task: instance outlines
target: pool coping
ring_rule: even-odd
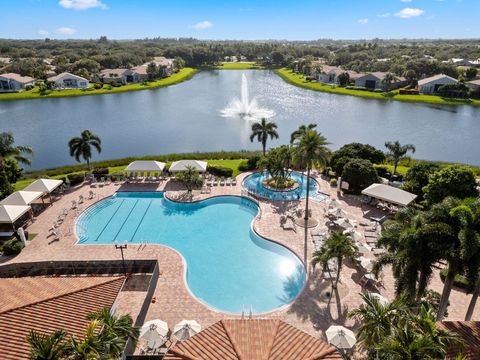
[[[73,224],[74,228],[73,234],[77,240],[74,244],[74,246],[109,246],[110,244],[78,244],[79,238],[77,232],[77,222],[85,211],[100,202],[107,199],[112,198],[119,192],[141,192],[145,193],[149,192],[154,193],[164,193],[163,199],[178,204],[198,203],[206,201],[211,199],[223,197],[235,197],[248,200],[255,204],[257,207],[257,213],[252,220],[250,224],[250,229],[254,234],[262,239],[276,244],[288,250],[299,260],[303,267],[304,277],[304,282],[301,289],[293,299],[289,302],[269,311],[252,313],[251,316],[262,316],[267,315],[284,310],[291,306],[300,296],[304,291],[308,283],[309,278],[307,266],[300,256],[292,249],[276,240],[263,236],[256,231],[254,225],[255,221],[260,217],[262,212],[261,209],[260,202],[255,199],[241,195],[215,195],[207,197],[206,198],[192,201],[179,201],[171,199],[167,195],[167,191],[130,191],[117,191],[113,194],[98,200],[94,202],[84,209],[82,211]],[[187,291],[196,301],[204,306],[211,311],[220,314],[225,314],[231,316],[245,316],[251,314],[240,313],[236,313],[220,310],[213,307],[196,296],[191,290],[188,285],[187,276],[187,262],[183,255],[177,250],[170,246],[159,243],[149,243],[148,245],[162,246],[171,250],[178,254],[182,260],[183,270],[183,279],[184,285]]]

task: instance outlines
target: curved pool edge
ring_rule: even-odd
[[[77,223],[81,216],[90,208],[102,201],[113,197],[120,192],[146,192],[163,193],[165,200],[178,204],[200,203],[211,199],[218,198],[236,197],[250,201],[257,206],[257,213],[252,220],[250,224],[250,229],[255,235],[264,240],[275,244],[284,248],[292,253],[299,261],[303,265],[304,281],[302,287],[291,301],[269,311],[252,313],[252,316],[262,316],[272,314],[278,311],[284,310],[292,305],[303,293],[307,285],[309,279],[307,266],[300,256],[291,248],[287,245],[283,244],[278,241],[262,235],[256,230],[254,225],[256,220],[258,220],[262,213],[261,209],[260,202],[255,199],[241,195],[209,195],[205,198],[192,201],[178,201],[171,199],[166,195],[167,191],[118,191],[113,194],[105,197],[94,202],[85,208],[76,219],[73,225],[74,229],[73,233],[76,239],[74,246],[109,246],[109,244],[78,244],[79,239],[77,232]],[[168,245],[159,243],[150,243],[147,245],[161,246],[175,252],[181,258],[183,270],[183,282],[184,286],[191,297],[200,304],[204,306],[211,311],[220,314],[225,314],[231,316],[242,316],[247,314],[231,312],[220,310],[210,305],[194,294],[188,285],[187,276],[187,262],[184,256],[179,251]]]

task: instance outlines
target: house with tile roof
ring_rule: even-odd
[[[61,277],[40,277],[0,278],[0,356],[2,360],[14,360],[29,359],[30,348],[25,338],[31,330],[48,334],[59,329],[65,330],[69,336],[81,337],[89,321],[86,316],[90,313],[98,311],[106,307],[110,309],[115,308],[116,300],[126,280],[123,276],[103,276],[99,277],[87,276],[63,276]]]
[[[451,84],[455,84],[459,82],[454,78],[444,74],[438,74],[431,77],[425,78],[418,81],[418,89],[421,94],[433,94],[437,93],[440,87],[444,85]]]
[[[36,80],[34,78],[27,76],[22,76],[16,73],[6,73],[0,75],[0,92],[11,92],[24,90],[26,86],[30,85],[34,85]]]
[[[447,353],[446,360],[455,360],[460,352],[464,357],[464,359],[471,360],[476,360],[480,359],[480,322],[476,321],[444,321],[440,322],[437,322],[437,326],[442,329],[450,331],[457,335],[462,339],[464,346],[461,351],[457,348],[453,348]]]
[[[389,84],[384,81],[388,73],[384,72],[372,72],[359,77],[355,81],[355,87],[362,87],[367,89],[374,90],[388,91],[399,88],[408,84],[408,81],[404,78],[395,76],[395,80],[390,84]]]
[[[90,85],[88,80],[80,76],[72,74],[67,72],[62,73],[48,78],[48,81],[52,82],[54,88],[59,89],[87,89]]]
[[[100,73],[100,77],[103,83],[116,83],[127,84],[136,83],[140,81],[140,75],[134,71],[129,69],[103,69]]]
[[[275,319],[233,319],[231,320],[222,320],[212,325],[185,341],[177,343],[171,347],[165,356],[163,360],[209,360],[226,359],[273,360],[288,360],[292,359],[299,360],[338,360],[343,358],[337,350],[326,342],[312,336],[281,320]]]

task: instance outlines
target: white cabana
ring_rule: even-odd
[[[12,224],[13,225],[18,219],[31,210],[31,207],[27,205],[0,205],[0,223]]]
[[[207,168],[207,162],[203,161],[193,160],[179,160],[181,161],[176,161],[172,163],[168,171],[173,173],[176,172],[184,171],[188,168],[186,167],[191,167],[198,171],[198,172],[202,173],[206,172]]]
[[[159,173],[163,171],[165,167],[165,163],[157,161],[151,160],[136,160],[138,161],[134,161],[127,166],[124,171],[127,172],[148,172]]]
[[[11,194],[6,198],[0,202],[1,205],[29,205],[41,197],[42,197],[43,193],[44,192],[36,191],[18,191]]]
[[[23,190],[28,191],[34,191],[41,192],[45,194],[53,192],[54,190],[63,184],[63,180],[53,179],[38,179],[29,185]]]
[[[194,320],[182,320],[181,322],[176,325],[175,326],[173,332],[174,337],[178,340],[182,341],[186,340],[201,331],[201,325],[197,322]]]
[[[385,184],[374,183],[362,191],[362,194],[367,196],[393,204],[400,206],[407,206],[416,199],[417,195],[408,192]]]
[[[350,330],[342,326],[337,326],[333,325],[326,330],[326,334],[328,342],[332,345],[339,349],[345,350],[352,349],[356,342],[356,338],[354,333]]]

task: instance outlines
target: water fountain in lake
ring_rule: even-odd
[[[221,110],[222,117],[240,117],[246,120],[258,120],[262,118],[269,118],[274,116],[276,112],[259,106],[255,98],[249,99],[248,83],[245,74],[242,74],[241,89],[241,99],[235,98],[225,109]]]

